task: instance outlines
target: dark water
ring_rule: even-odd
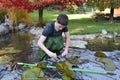
[[[15,60],[18,62],[22,62],[33,63],[40,61],[39,60],[37,57],[38,51],[37,42],[38,39],[37,39],[29,33],[27,32],[19,32],[15,33],[9,34],[5,36],[1,36],[0,39],[0,50],[1,48],[10,47],[14,47],[15,49],[19,49],[23,51],[19,54],[17,54],[13,55]],[[96,39],[88,40],[87,43],[88,41],[87,49],[94,51],[107,51],[120,50],[120,38],[112,39],[108,39],[105,38],[101,39]]]
[[[37,48],[33,47],[37,42],[37,39],[34,39],[36,38],[27,32],[18,32],[16,33],[9,34],[5,36],[1,36],[0,41],[0,50],[1,48],[10,47],[14,47],[16,49],[22,50],[22,52],[18,54],[13,55],[15,60],[18,62],[24,62],[31,63],[38,62],[39,61],[37,57],[37,52],[38,54],[37,50],[38,51],[37,49],[39,48],[35,47]]]
[[[98,39],[93,39],[86,41],[88,42],[87,49],[95,51],[109,51],[120,50],[120,38],[118,37],[119,38],[111,39],[104,38]]]

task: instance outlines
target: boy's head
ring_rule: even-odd
[[[57,18],[57,22],[62,25],[65,26],[69,25],[68,24],[68,16],[65,14],[59,14]]]

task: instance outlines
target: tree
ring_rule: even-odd
[[[32,12],[34,10],[39,10],[39,20],[41,24],[43,21],[43,9],[48,6],[55,5],[53,4],[59,5],[63,8],[64,8],[68,5],[78,5],[78,6],[82,5],[85,1],[86,0],[1,0],[0,5],[1,3],[2,7],[8,8],[12,8],[10,7],[20,9],[25,9],[29,12]]]
[[[97,8],[101,11],[105,10],[106,8],[110,8],[110,21],[113,21],[114,10],[115,8],[119,8],[120,6],[119,2],[120,4],[120,0],[87,0],[86,3],[87,6],[93,8]]]

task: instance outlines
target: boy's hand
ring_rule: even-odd
[[[56,59],[58,59],[56,53],[50,52],[48,55],[53,58]]]
[[[60,55],[65,56],[68,54],[68,51],[66,50],[65,51],[64,50],[62,54]]]

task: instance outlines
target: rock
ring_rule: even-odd
[[[21,22],[18,26],[18,30],[20,30],[24,29],[26,25],[22,23]]]
[[[86,35],[71,35],[70,38],[72,40],[80,40],[91,39],[95,39],[98,34],[90,34]]]
[[[105,35],[107,35],[108,32],[104,29],[103,29],[101,33]]]
[[[120,57],[118,57],[118,60],[120,60]]]
[[[37,37],[40,37],[42,33],[43,29],[38,27],[32,27],[29,31],[31,34]]]
[[[3,35],[8,33],[9,31],[9,26],[4,24],[1,24],[0,27],[0,34]]]
[[[84,46],[88,44],[87,43],[86,41],[78,40],[71,40],[70,43],[70,47],[82,48],[86,48],[86,46]]]

